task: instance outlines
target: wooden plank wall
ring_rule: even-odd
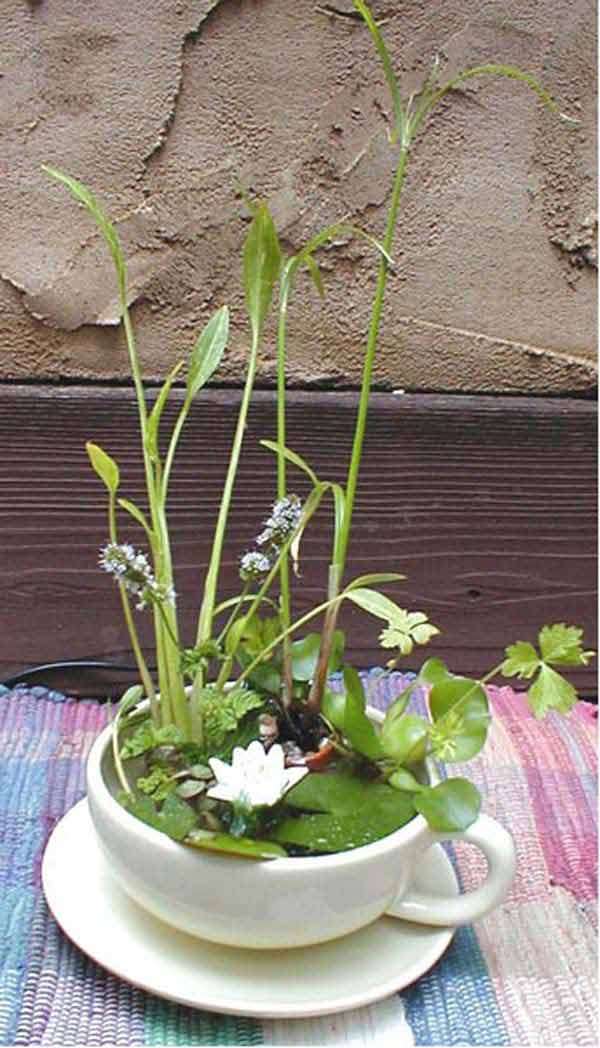
[[[427,649],[466,674],[481,674],[498,662],[506,642],[533,638],[543,622],[567,621],[585,625],[588,643],[595,644],[596,408],[593,402],[565,399],[376,394],[373,398],[351,548],[349,575],[386,570],[403,571],[408,581],[387,589],[404,607],[427,610],[444,633]],[[83,445],[88,438],[100,444],[121,463],[123,495],[144,504],[135,406],[130,389],[0,386],[0,421],[2,496],[0,511],[0,574],[2,586],[0,681],[34,663],[88,657],[128,660],[128,647],[115,586],[96,566],[98,550],[107,536],[103,488],[90,470]],[[170,509],[178,593],[186,643],[193,643],[196,611],[239,401],[239,391],[212,391],[201,395],[190,419],[173,476]],[[274,457],[259,446],[259,438],[275,436],[275,404],[272,392],[259,392],[251,410],[226,546],[222,596],[236,592],[238,556],[251,545],[274,496]],[[290,398],[288,444],[307,458],[321,477],[343,481],[350,449],[357,398],[353,393],[297,392]],[[302,575],[294,605],[298,614],[323,598],[331,536],[331,514],[328,506],[319,513],[303,542]],[[382,663],[377,622],[348,607],[343,614],[350,657],[359,668]],[[45,682],[90,694],[117,689],[118,673],[85,680],[78,674],[46,675]],[[596,693],[595,667],[574,672],[572,680],[589,697]],[[123,538],[140,541],[135,527],[123,521]],[[300,495],[307,491],[302,473],[293,482]],[[140,616],[142,637],[149,644],[148,620]],[[164,418],[167,431],[175,413],[171,407]],[[417,668],[423,649],[406,666]]]

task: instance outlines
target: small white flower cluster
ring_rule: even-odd
[[[246,749],[235,746],[231,765],[217,758],[209,758],[209,763],[218,783],[207,791],[207,797],[221,800],[231,803],[236,809],[247,812],[257,808],[274,806],[290,788],[298,783],[310,770],[306,767],[286,768],[284,764],[284,752],[279,744],[272,745],[267,753],[262,743],[255,739]]]
[[[302,513],[302,504],[300,499],[297,495],[293,494],[279,500],[274,504],[272,512],[265,522],[265,529],[258,537],[256,541],[258,546],[281,546],[293,533],[299,524]]]
[[[126,543],[120,544],[110,542],[102,548],[99,560],[100,566],[122,584],[128,592],[138,597],[137,610],[143,610],[155,603],[175,603],[175,592],[173,588],[159,584],[154,576],[146,555],[136,551],[132,545]]]
[[[270,558],[264,554],[258,551],[252,551],[244,554],[240,560],[240,577],[245,581],[252,579],[258,579],[267,574],[272,566]]]
[[[245,553],[240,559],[240,575],[242,580],[259,579],[267,574],[275,562],[282,546],[290,537],[298,527],[302,514],[302,504],[298,495],[292,494],[275,502],[271,514],[265,522],[265,527],[256,540],[256,544],[262,549]]]

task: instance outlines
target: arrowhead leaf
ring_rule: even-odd
[[[281,254],[276,231],[272,218],[266,205],[261,203],[257,208],[246,239],[243,256],[243,273],[246,303],[254,337],[257,341],[270,306],[274,285],[278,277],[281,265]]]
[[[91,442],[86,442],[86,449],[91,464],[94,470],[103,482],[111,494],[115,494],[119,486],[120,478],[119,469],[117,463],[98,445]]]
[[[217,369],[221,361],[228,338],[229,328],[229,311],[227,306],[222,306],[213,316],[206,325],[197,340],[190,362],[187,379],[187,397],[190,401],[208,381]]]

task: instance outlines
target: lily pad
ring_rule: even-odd
[[[363,805],[368,798],[371,784],[346,772],[328,772],[324,773],[311,773],[304,778],[285,795],[285,804],[298,809],[311,812],[334,812],[341,815],[351,813],[358,807]]]
[[[415,816],[415,808],[411,796],[383,785],[373,785],[368,793],[369,800],[355,811],[344,814],[331,813],[325,814],[307,814],[286,819],[272,831],[271,836],[282,843],[303,847],[310,851],[324,853],[343,851],[369,844],[386,836],[408,823]]]
[[[286,818],[271,831],[271,837],[286,844],[293,844],[314,852],[333,852],[347,850],[371,843],[391,833],[412,819],[416,813],[413,798],[407,793],[402,793],[385,784],[366,781],[341,772],[310,774],[286,795],[286,804],[304,810],[304,814]]]

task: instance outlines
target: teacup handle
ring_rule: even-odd
[[[505,897],[513,879],[516,866],[516,854],[512,837],[498,822],[489,816],[481,814],[478,818],[466,831],[442,833],[431,832],[424,840],[423,851],[440,841],[463,840],[477,846],[482,850],[488,862],[486,878],[480,886],[461,895],[453,897],[428,894],[409,887],[405,894],[385,912],[389,915],[417,923],[441,926],[456,926],[469,923],[479,919],[498,905]]]

